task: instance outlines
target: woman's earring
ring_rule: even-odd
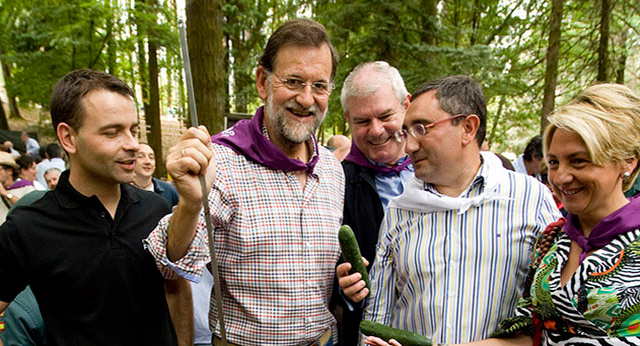
[[[627,180],[630,178],[631,174],[630,172],[624,172],[622,175],[622,179],[626,181]]]

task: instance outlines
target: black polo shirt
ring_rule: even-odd
[[[61,176],[56,189],[47,193],[43,198],[28,206],[17,208],[0,228],[0,301],[9,302],[29,284],[40,307],[47,331],[47,342],[52,345],[178,345],[166,302],[162,277],[149,252],[144,249],[142,242],[155,227],[159,219],[170,211],[166,202],[154,193],[137,189],[128,185],[121,185],[121,197],[114,220],[96,196],[84,197],[69,184],[67,170]]]

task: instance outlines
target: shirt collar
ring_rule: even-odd
[[[76,208],[82,205],[96,202],[102,205],[99,199],[94,195],[88,197],[83,195],[70,184],[69,179],[70,170],[66,170],[61,173],[57,187],[53,190],[58,201],[63,208],[71,209]],[[134,188],[125,184],[120,184],[121,196],[119,203],[119,207],[122,205],[127,205],[130,203],[136,203],[140,200],[138,195],[131,192]]]
[[[165,191],[163,187],[159,184],[156,178],[152,178],[152,182],[154,189],[154,191],[158,191],[156,192],[161,193]]]

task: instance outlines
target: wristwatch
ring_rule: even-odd
[[[10,193],[9,192],[6,196],[7,199],[10,200],[14,197],[14,195]]]

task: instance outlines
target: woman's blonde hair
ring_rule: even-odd
[[[577,133],[585,143],[591,159],[594,164],[601,166],[608,162],[621,162],[629,158],[640,159],[640,97],[627,87],[619,84],[598,84],[590,87],[567,104],[558,108],[548,119],[550,125],[546,128],[544,136],[544,152],[546,156],[553,136],[557,128]],[[629,179],[623,179],[623,191],[628,190],[633,184],[638,174],[639,169],[637,164]]]

